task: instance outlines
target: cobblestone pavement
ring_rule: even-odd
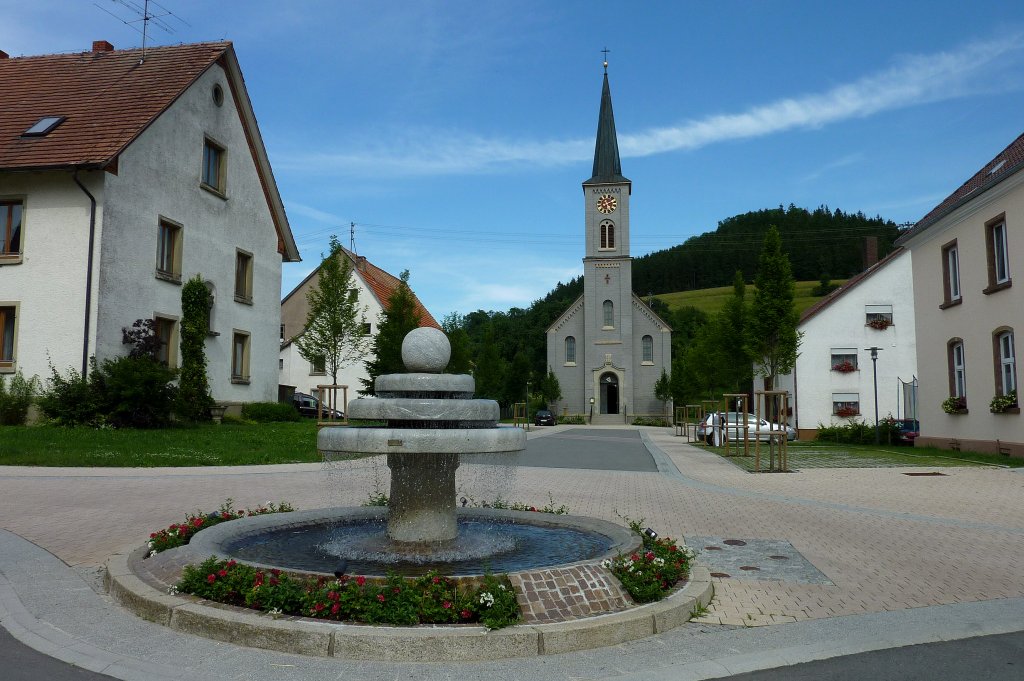
[[[466,464],[459,469],[458,489],[475,500],[501,498],[533,505],[566,504],[572,513],[623,522],[623,517],[643,521],[663,536],[736,539],[767,548],[783,546],[756,542],[786,542],[820,579],[815,584],[780,571],[752,576],[738,569],[715,579],[716,597],[701,624],[748,626],[975,601],[1024,596],[1024,516],[1019,509],[1024,493],[1024,475],[1001,469],[971,467],[943,469],[943,477],[907,477],[898,469],[811,469],[788,475],[749,475],[717,456],[688,445],[667,429],[640,429],[658,464],[658,473],[527,467],[512,471],[500,465]],[[97,569],[108,556],[124,546],[141,544],[150,532],[182,519],[187,510],[212,510],[230,496],[240,508],[283,499],[303,508],[360,504],[387,482],[386,468],[376,459],[327,466],[312,464],[234,468],[140,469],[71,469],[8,467],[0,469],[0,524],[84,571]],[[531,432],[531,439],[565,431],[565,426]]]

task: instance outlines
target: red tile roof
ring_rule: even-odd
[[[905,249],[901,247],[897,247],[884,258],[880,260],[862,272],[848,279],[844,284],[804,311],[799,319],[799,326],[803,324],[823,310],[898,257]]]
[[[1013,175],[1024,167],[1024,134],[1022,134],[920,220],[914,227],[897,240],[897,244],[902,244],[908,239],[924,230],[958,207],[980,195],[997,184]]]
[[[105,167],[196,79],[231,48],[229,41],[147,48],[144,62],[140,64],[141,50],[102,51],[0,59],[0,88],[4,95],[4,104],[0,109],[0,169],[37,169],[72,166]],[[41,137],[21,137],[25,131],[45,116],[66,116],[66,120],[50,133]]]
[[[401,280],[369,262],[365,257],[358,256],[343,248],[348,256],[353,260],[353,264],[386,311],[392,294],[399,288]],[[420,315],[420,326],[426,326],[441,329],[440,325],[420,301],[413,292],[416,312]]]

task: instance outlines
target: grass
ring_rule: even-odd
[[[663,294],[654,296],[667,304],[674,310],[681,307],[688,306],[696,307],[709,315],[713,315],[719,311],[733,294],[732,286]],[[803,281],[795,283],[795,296],[794,301],[797,311],[802,314],[804,310],[822,299],[822,296],[812,296],[811,291],[821,282],[815,281]],[[747,286],[747,299],[751,301],[755,289],[751,284]],[[832,284],[842,284],[846,280],[834,280]]]
[[[1024,459],[973,452],[957,452],[929,447],[902,447],[866,445],[849,445],[813,441],[789,443],[787,454],[790,470],[817,468],[874,468],[907,467],[937,468],[967,466],[985,466],[1024,467]],[[753,443],[750,457],[730,456],[727,460],[748,471],[754,471]],[[761,453],[762,470],[768,467],[768,447],[762,444]],[[725,449],[705,446],[706,450],[723,455]]]
[[[48,425],[30,426],[0,426],[0,465],[126,467],[247,465],[320,462],[321,458],[316,449],[316,422],[310,419],[298,422],[280,423],[227,423],[153,430],[66,428]]]

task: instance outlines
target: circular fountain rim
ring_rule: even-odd
[[[321,522],[384,520],[388,509],[381,507],[333,507],[277,514],[267,514],[238,519],[229,523],[221,523],[200,531],[192,537],[189,545],[195,554],[227,559],[234,557],[223,548],[230,542],[267,531],[313,525]],[[549,564],[537,569],[562,568],[599,562],[603,559],[634,551],[641,543],[640,538],[629,529],[610,522],[588,517],[502,509],[472,508],[457,510],[458,518],[481,518],[495,520],[513,520],[520,523],[543,527],[561,527],[602,535],[613,541],[608,550],[600,555],[583,560]],[[294,573],[331,575],[333,573],[293,569],[246,560],[246,564],[265,569],[282,568]],[[458,579],[471,579],[481,575],[462,575]]]

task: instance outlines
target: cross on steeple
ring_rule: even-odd
[[[607,60],[607,55],[610,51],[606,47],[601,51],[604,55],[603,63],[604,69],[604,73],[607,74],[608,61]]]
[[[611,275],[607,274],[605,276],[605,282],[606,284],[610,284],[610,276]]]

